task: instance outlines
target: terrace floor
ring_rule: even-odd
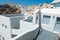
[[[38,36],[37,40],[56,40],[57,34],[44,30],[43,30],[39,36]]]

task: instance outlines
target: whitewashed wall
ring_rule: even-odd
[[[11,23],[9,18],[5,17],[0,15],[0,34],[3,38],[2,39],[4,38],[4,40],[11,40]]]

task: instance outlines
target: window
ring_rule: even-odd
[[[7,30],[7,25],[3,24],[2,23],[2,27],[5,27]]]
[[[57,17],[55,25],[55,31],[60,32],[60,17]]]
[[[6,30],[7,29],[7,25],[5,25]]]
[[[49,24],[50,20],[50,16],[44,15],[43,18],[42,23],[45,24]]]
[[[0,34],[0,40],[4,40],[4,36],[3,38]]]
[[[2,27],[4,27],[4,24],[2,24]]]
[[[4,40],[4,36],[3,39]]]

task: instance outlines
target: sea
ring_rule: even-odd
[[[8,3],[15,4],[19,4],[25,6],[29,6],[42,4],[46,2],[50,3],[55,0],[0,0],[0,4],[4,4]]]

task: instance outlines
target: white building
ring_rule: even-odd
[[[37,40],[60,40],[60,0],[55,0],[55,1],[53,1],[53,3],[50,4],[49,5],[48,7],[45,7],[41,9],[41,26],[43,30],[42,31],[38,37]],[[53,5],[50,7],[50,5]],[[56,1],[58,1],[57,3]],[[45,6],[47,6],[45,5]],[[55,2],[56,2],[56,3]]]
[[[39,26],[40,25],[36,24],[36,15],[39,11],[40,10],[37,10],[32,12],[36,14],[33,15],[28,16],[30,15],[28,15],[27,18],[27,19],[26,19],[26,15],[22,14],[5,14],[7,15],[3,14],[5,15],[0,15],[0,40],[31,40],[35,39],[36,35],[37,36],[39,30]],[[26,20],[29,18],[28,17],[32,17],[31,16],[33,17],[32,22],[32,23],[25,21]],[[22,20],[23,20],[23,21],[22,22]]]

